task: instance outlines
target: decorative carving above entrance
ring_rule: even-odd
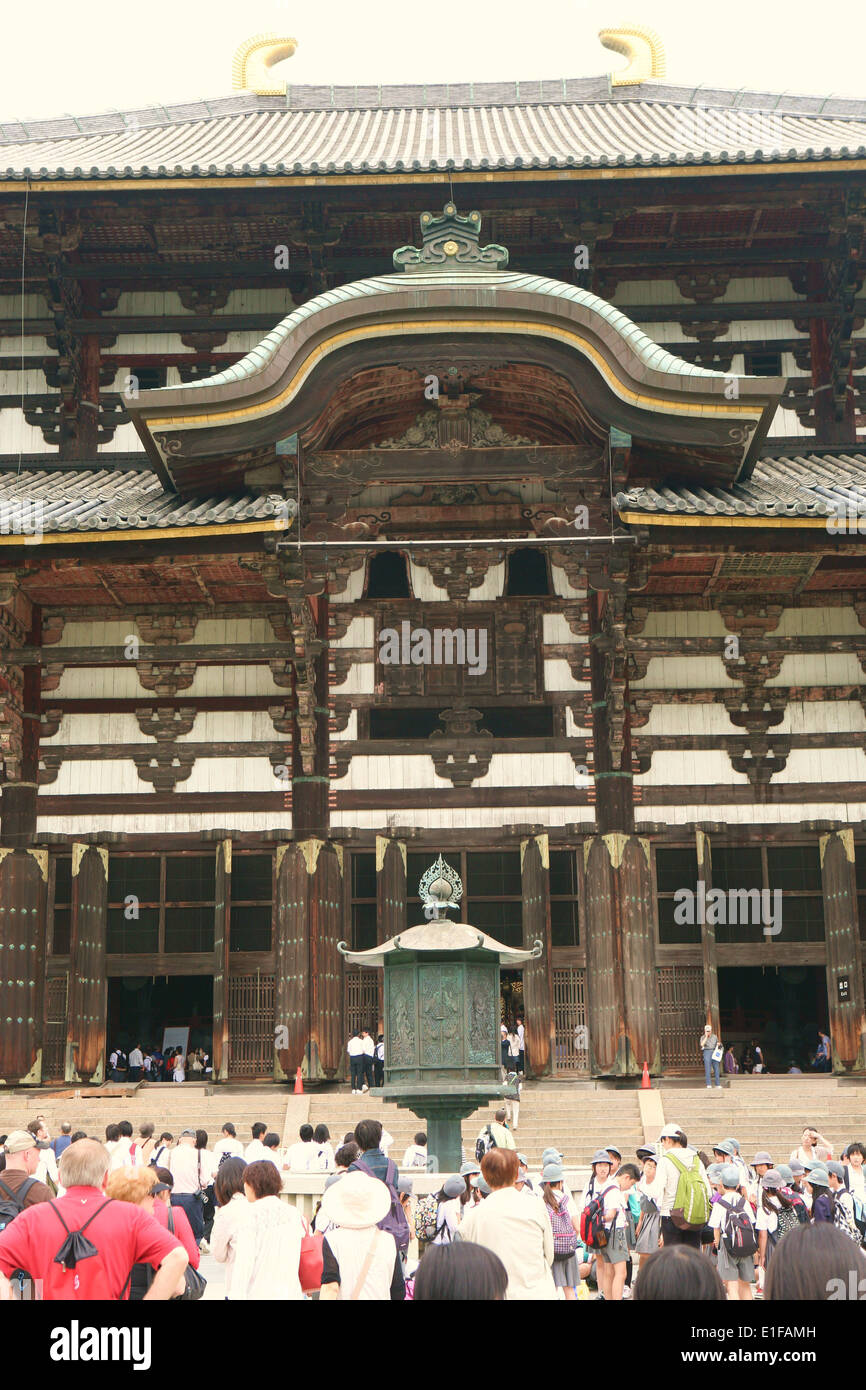
[[[537,442],[526,436],[510,434],[485,411],[470,404],[465,411],[467,437],[463,440],[453,434],[453,422],[448,419],[452,412],[445,407],[451,402],[443,402],[440,408],[431,408],[419,414],[414,422],[398,437],[384,440],[371,447],[384,450],[415,448],[447,448],[480,447],[499,448],[529,446]]]

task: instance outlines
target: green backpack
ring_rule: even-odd
[[[690,1168],[669,1152],[666,1156],[673,1163],[680,1173],[671,1215],[672,1220],[679,1229],[701,1229],[707,1224],[710,1214],[710,1198],[700,1173],[701,1165],[699,1156],[695,1154]]]

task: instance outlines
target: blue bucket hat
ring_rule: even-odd
[[[554,1163],[550,1163],[544,1166],[541,1180],[543,1184],[547,1184],[562,1181],[564,1175],[564,1171],[561,1165]]]

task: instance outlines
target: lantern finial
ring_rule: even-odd
[[[450,909],[457,910],[463,894],[463,887],[459,876],[453,868],[445,862],[440,853],[437,860],[424,874],[419,883],[419,893],[427,920],[438,921],[445,920],[444,915]]]

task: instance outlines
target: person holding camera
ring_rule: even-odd
[[[707,1089],[721,1088],[720,1067],[723,1051],[716,1034],[712,1031],[711,1023],[707,1023],[700,1038],[699,1045],[702,1055]]]

